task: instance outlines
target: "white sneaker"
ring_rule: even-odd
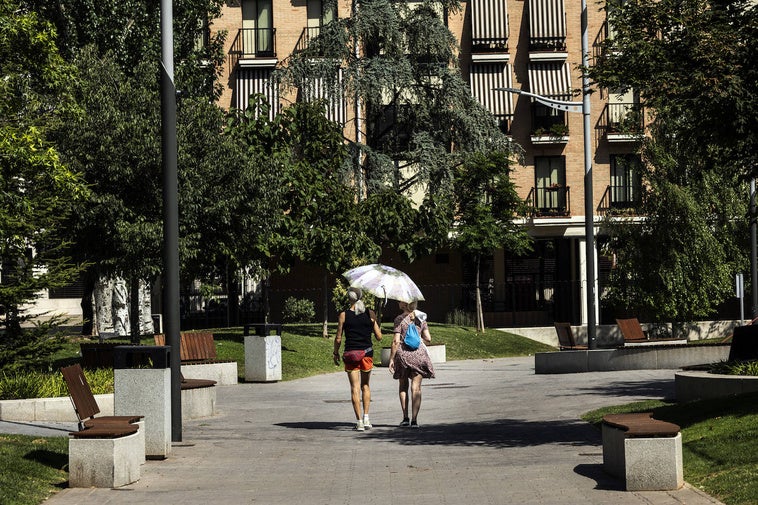
[[[372,428],[372,424],[371,424],[368,416],[364,416],[363,421],[363,425],[365,429],[370,429]]]
[[[358,420],[354,428],[355,431],[365,431],[365,429],[364,424],[362,420]]]

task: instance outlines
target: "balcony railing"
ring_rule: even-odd
[[[500,53],[508,51],[508,41],[507,37],[498,37],[496,38],[472,38],[472,45],[471,49],[472,53]]]
[[[529,51],[559,51],[561,52],[566,51],[566,37],[529,37]]]
[[[601,213],[608,215],[613,215],[634,216],[638,215],[643,203],[643,195],[641,186],[623,185],[608,185],[604,193],[597,210]]]
[[[295,46],[294,52],[302,52],[308,49],[311,41],[317,37],[320,33],[322,28],[320,25],[315,27],[305,27],[302,31]]]
[[[570,187],[562,185],[555,184],[544,187],[533,187],[526,199],[528,205],[532,206],[532,215],[535,217],[565,217],[570,215]]]
[[[236,66],[240,59],[257,58],[271,58],[276,57],[276,28],[240,28],[232,44],[229,53],[231,67]]]
[[[643,110],[638,103],[607,103],[602,119],[605,124],[603,126],[608,134],[638,136],[642,134],[644,130],[644,117]]]

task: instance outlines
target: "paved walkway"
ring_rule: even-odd
[[[602,472],[601,433],[579,419],[580,414],[597,407],[673,395],[674,371],[651,370],[554,375],[534,375],[532,358],[456,361],[437,365],[437,379],[425,381],[419,431],[396,427],[400,417],[395,383],[385,367],[376,369],[372,378],[372,431],[354,432],[347,380],[343,372],[289,382],[218,387],[218,417],[184,422],[183,442],[175,443],[167,460],[146,462],[140,482],[118,489],[65,489],[45,503],[50,505],[207,504],[402,504],[416,503],[451,504],[536,504],[579,505],[596,504],[695,505],[720,503],[688,485],[675,492],[625,492],[621,482]]]

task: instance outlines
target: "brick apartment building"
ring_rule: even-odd
[[[581,89],[581,3],[577,0],[467,0],[458,14],[445,13],[448,27],[460,43],[459,66],[475,97],[498,119],[503,130],[525,149],[525,161],[512,173],[521,195],[534,209],[526,225],[535,239],[534,252],[526,258],[511,258],[499,251],[485,262],[482,277],[488,324],[506,326],[551,324],[556,319],[586,324],[584,282],[585,277],[584,148],[582,114],[566,113],[541,105],[527,96],[492,90],[499,87],[512,87],[551,98],[582,102],[576,91]],[[286,1],[276,0],[230,0],[211,30],[227,30],[225,88],[220,105],[245,109],[250,93],[263,92],[275,112],[296,97],[271,85],[271,74],[290,54],[304,46],[331,18],[351,16],[351,1],[339,0],[336,11],[325,11],[321,0]],[[620,95],[601,89],[591,95],[593,198],[596,222],[606,211],[630,211],[639,203],[640,185],[635,149],[642,126],[633,93]],[[471,308],[474,273],[466,261],[453,251],[445,251],[405,266],[397,258],[385,257],[381,260],[406,269],[424,290],[430,315],[441,321],[450,310]],[[608,33],[605,9],[593,2],[588,2],[589,57]],[[327,114],[345,126],[347,136],[352,135],[354,109],[346,100],[337,100]],[[299,288],[309,292],[302,279],[313,277],[312,295],[323,287],[316,271],[309,275],[297,275]],[[291,294],[294,285],[286,279],[274,279],[272,287]],[[601,256],[597,270],[601,285],[610,265]]]

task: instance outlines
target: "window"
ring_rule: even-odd
[[[243,29],[243,51],[245,56],[251,55],[256,56],[274,56],[274,37],[272,4],[272,0],[242,0],[242,7]]]
[[[555,215],[561,215],[568,213],[567,202],[567,194],[565,166],[565,156],[545,156],[543,157],[535,157],[535,207],[540,214]]]
[[[319,27],[327,25],[332,21],[337,18],[337,6],[336,2],[325,0],[308,0],[307,9],[308,27]]]
[[[638,154],[617,154],[610,157],[611,181],[610,193],[611,195],[611,206],[614,208],[635,208],[639,206],[641,202],[642,189],[641,180],[641,160]]]
[[[640,133],[642,130],[642,115],[640,110],[638,93],[633,89],[629,89],[625,91],[619,90],[613,90],[609,93],[608,100],[608,131],[612,133]]]

